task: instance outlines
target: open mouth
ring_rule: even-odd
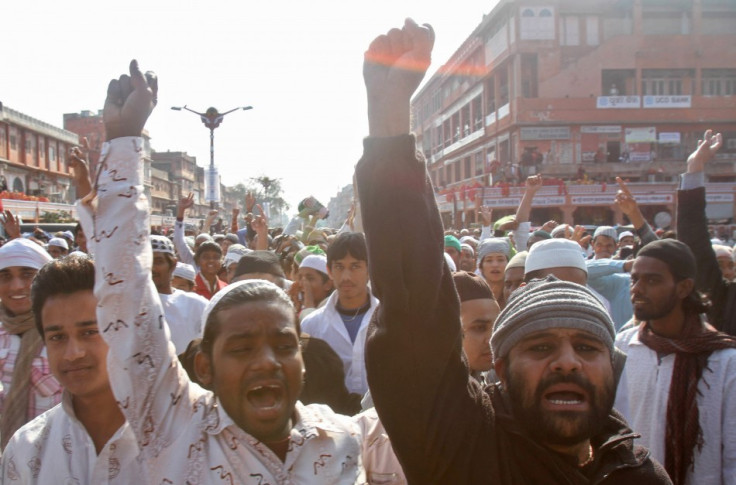
[[[550,408],[562,410],[576,410],[586,406],[589,400],[586,392],[575,385],[561,385],[559,386],[553,386],[544,393],[543,398]]]
[[[550,403],[557,405],[569,405],[582,404],[585,400],[583,395],[579,393],[573,392],[556,392],[547,394],[545,397]]]
[[[267,413],[280,410],[284,395],[284,390],[282,386],[274,384],[270,384],[268,385],[259,385],[248,390],[246,395],[249,403],[256,409],[262,412]]]

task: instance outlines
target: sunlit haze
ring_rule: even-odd
[[[126,72],[130,58],[137,58],[143,70],[155,70],[160,80],[159,105],[147,125],[155,151],[185,151],[197,157],[200,167],[209,164],[209,133],[194,114],[168,108],[185,104],[201,113],[212,105],[222,111],[251,104],[255,109],[231,113],[215,133],[215,161],[227,186],[261,175],[280,178],[293,214],[298,201],[311,193],[325,204],[343,186],[351,182],[353,168],[362,151],[362,139],[367,133],[366,108],[362,74],[362,54],[375,36],[401,24],[406,16],[434,25],[437,39],[430,74],[439,68],[496,4],[496,0],[445,2],[375,0],[370,2],[304,1],[256,2],[131,1],[122,3],[90,1],[63,2],[44,0],[29,2],[13,2],[3,7],[3,35],[6,40],[0,84],[0,100],[8,107],[61,128],[64,113],[101,109],[109,79]]]

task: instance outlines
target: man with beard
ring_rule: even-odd
[[[375,39],[365,55],[364,76],[368,94],[369,136],[364,142],[364,154],[356,169],[373,288],[381,303],[372,322],[366,345],[366,364],[373,401],[409,483],[475,484],[636,484],[670,483],[661,467],[649,459],[646,450],[633,445],[634,434],[611,408],[616,382],[613,324],[599,301],[582,286],[548,277],[515,291],[496,321],[491,341],[495,370],[502,380],[484,389],[471,376],[462,356],[460,306],[448,265],[443,262],[442,224],[427,169],[410,131],[410,99],[428,68],[434,36],[432,29],[407,19],[404,26]]]
[[[662,462],[675,484],[736,484],[736,436],[733,432],[736,422],[736,338],[716,331],[700,317],[708,309],[695,289],[696,261],[690,249],[680,241],[667,239],[653,242],[641,249],[633,265],[631,295],[635,317],[642,322],[638,327],[623,331],[616,339],[616,344],[628,357],[617,395],[616,406],[642,436],[641,442],[651,450],[653,457]]]

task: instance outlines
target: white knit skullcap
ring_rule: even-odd
[[[327,260],[325,256],[320,254],[309,254],[300,262],[299,268],[310,268],[320,272],[327,275]]]
[[[185,263],[177,262],[176,267],[173,272],[172,276],[174,276],[182,278],[193,283],[195,282],[196,274],[194,268],[190,265]]]
[[[595,231],[592,239],[595,240],[599,236],[604,235],[602,236],[607,236],[611,238],[616,242],[618,238],[616,230],[610,226],[599,226]]]
[[[67,250],[69,249],[68,244],[66,240],[60,237],[54,237],[49,240],[48,245],[49,246],[54,246],[62,248]]]
[[[571,240],[558,238],[540,241],[534,244],[529,251],[525,264],[525,274],[538,270],[544,269],[566,267],[571,267],[580,269],[587,274],[587,267],[582,252],[581,246],[577,243]]]

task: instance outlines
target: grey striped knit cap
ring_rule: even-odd
[[[562,281],[549,274],[545,279],[534,280],[514,292],[496,320],[491,340],[491,344],[494,360],[504,358],[517,343],[530,334],[550,328],[580,329],[588,332],[599,338],[609,349],[613,357],[615,332],[612,320],[599,300],[585,287],[571,282]]]
[[[508,259],[511,257],[509,240],[504,237],[494,237],[483,240],[480,244],[477,250],[478,262],[481,263],[486,255],[494,253],[503,253]]]

